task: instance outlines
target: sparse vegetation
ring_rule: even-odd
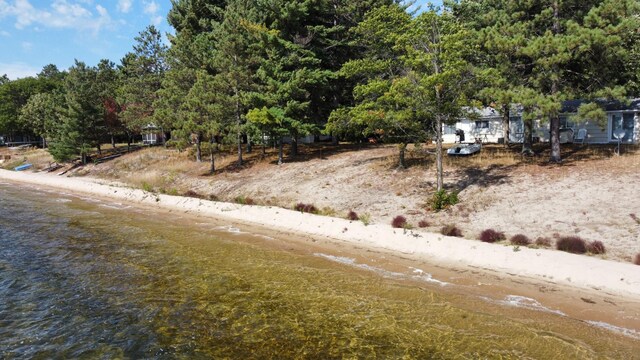
[[[359,219],[359,217],[356,212],[351,210],[352,211],[349,211],[346,218],[349,220],[354,221],[360,220]]]
[[[640,265],[640,253],[638,253],[638,255],[637,253],[633,262],[636,265]]]
[[[187,190],[183,195],[183,196],[202,199],[205,197],[200,194],[192,190]]]
[[[246,205],[254,205],[256,204],[254,200],[251,198],[246,196],[240,195],[242,196],[237,196],[234,200],[237,204]]]
[[[392,219],[392,221],[391,224],[393,228],[405,228],[407,225],[407,220],[404,216],[400,215],[399,215]]]
[[[523,246],[527,246],[531,244],[531,240],[525,235],[521,234],[513,235],[510,239],[510,243],[514,245]]]
[[[504,233],[493,229],[487,229],[483,231],[482,231],[478,239],[482,241],[482,242],[493,243],[507,239]]]
[[[546,247],[551,247],[552,242],[550,241],[552,240],[546,237],[538,237],[535,242],[535,243],[537,246]]]
[[[576,254],[583,254],[587,252],[587,246],[586,241],[579,237],[575,236],[568,237],[562,237],[556,241],[556,247],[558,250]]]
[[[430,200],[429,204],[432,210],[439,211],[453,205],[457,204],[459,200],[458,197],[458,193],[454,191],[449,192],[445,190],[442,190],[435,192]]]
[[[309,213],[316,214],[318,213],[318,209],[314,206],[315,205],[302,203],[298,203],[294,206],[294,210],[298,211],[303,212]]]
[[[428,227],[430,225],[428,221],[426,220],[420,220],[418,224],[419,227],[422,228]]]
[[[606,253],[606,249],[604,244],[600,241],[593,241],[589,243],[588,242],[587,248],[588,252],[592,254],[598,255],[599,254],[604,254]]]
[[[368,213],[366,213],[359,216],[360,221],[366,226],[370,224],[371,222],[371,215]]]
[[[446,236],[463,237],[462,232],[459,228],[454,225],[445,225],[441,230],[441,234],[442,234]]]
[[[142,189],[145,191],[150,192],[154,192],[154,187],[150,184],[146,182],[142,182]]]

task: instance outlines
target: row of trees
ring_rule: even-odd
[[[87,153],[90,147],[98,146],[107,137],[138,135],[144,126],[152,124],[172,133],[174,140],[194,143],[198,162],[202,159],[201,143],[209,141],[211,171],[215,170],[213,151],[221,144],[237,146],[238,164],[243,163],[243,150],[267,138],[280,140],[282,162],[282,137],[292,138],[291,155],[296,156],[298,136],[321,132],[344,137],[381,136],[385,141],[399,143],[401,166],[406,144],[436,140],[438,173],[441,174],[442,125],[455,123],[470,107],[491,104],[501,112],[507,131],[510,111],[515,104],[522,106],[526,130],[524,151],[530,151],[531,125],[534,120],[549,120],[551,132],[551,161],[560,161],[559,115],[564,99],[622,99],[639,92],[639,3],[634,0],[465,0],[445,2],[444,7],[411,14],[401,2],[390,0],[176,0],[167,18],[175,30],[170,47],[165,47],[157,30],[153,26],[140,33],[132,52],[126,55],[118,66],[105,59],[92,68],[79,61],[65,74],[48,65],[36,79],[0,80],[0,131],[29,129],[50,140],[51,153],[60,160]],[[581,107],[579,116],[593,120],[604,119],[604,111],[593,102]],[[438,189],[442,186],[442,176],[438,176]]]

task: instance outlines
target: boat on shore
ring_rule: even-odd
[[[481,143],[472,143],[470,144],[458,144],[454,146],[447,150],[447,155],[452,156],[464,156],[471,155],[477,153],[481,150]]]
[[[13,169],[16,171],[23,171],[28,169],[32,167],[32,164],[28,163],[26,164],[25,164],[18,166]]]

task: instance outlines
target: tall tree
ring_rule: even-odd
[[[256,46],[257,42],[249,29],[259,23],[259,18],[254,1],[230,0],[226,6],[221,23],[215,25],[211,35],[212,45],[215,50],[211,59],[211,67],[216,73],[216,81],[219,85],[218,96],[226,98],[225,103],[233,104],[233,131],[237,144],[238,166],[243,164],[242,138],[246,112],[251,108],[252,95],[256,88],[256,72],[259,62]]]
[[[152,24],[139,34],[133,47],[133,52],[124,56],[120,69],[122,78],[121,85],[118,90],[118,102],[122,108],[120,118],[131,134],[137,134],[141,132],[142,128],[148,125],[163,126],[157,122],[158,118],[154,118],[155,108],[154,104],[157,100],[164,75],[167,70],[166,52],[167,48],[163,42],[161,34]]]
[[[71,67],[64,83],[66,108],[63,113],[62,120],[55,129],[49,151],[57,161],[67,161],[79,155],[82,163],[86,165],[91,148],[99,146],[100,142],[106,133],[104,122],[103,109],[97,79],[97,69],[89,66],[82,62],[76,60],[75,65]]]
[[[47,145],[47,141],[53,134],[60,121],[60,113],[61,95],[47,92],[33,95],[29,99],[25,105],[20,109],[20,121],[30,128],[34,133],[42,138],[42,145],[45,149]]]

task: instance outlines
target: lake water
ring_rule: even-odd
[[[533,358],[538,359],[639,358],[640,341],[548,311],[538,311],[500,305],[474,297],[448,292],[436,281],[418,272],[397,273],[359,263],[351,258],[317,250],[297,252],[275,237],[245,233],[226,224],[137,209],[118,204],[0,183],[0,359],[97,358],[149,358],[314,359],[351,358],[370,359]]]

